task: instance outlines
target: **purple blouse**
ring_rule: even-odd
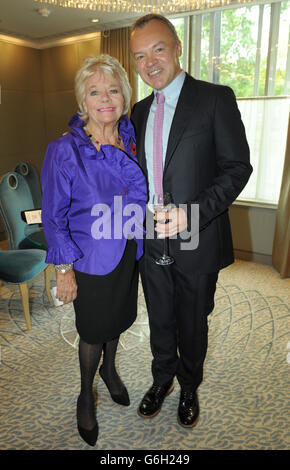
[[[137,162],[135,136],[133,127],[128,117],[122,116],[119,126],[119,133],[123,140],[125,151],[111,145],[102,145],[99,153],[83,129],[84,123],[76,113],[72,118],[69,124],[71,132],[50,143],[47,150],[42,169],[41,182],[43,191],[42,212],[42,222],[48,245],[46,263],[59,265],[73,262],[76,270],[92,274],[104,275],[112,271],[121,260],[128,238],[134,238],[137,244],[137,260],[143,255],[143,225],[147,195],[146,181],[142,171]]]

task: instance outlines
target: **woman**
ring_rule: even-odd
[[[115,402],[126,406],[130,403],[128,393],[115,368],[115,358],[119,337],[136,319],[137,307],[138,272],[136,262],[143,253],[143,222],[147,197],[145,178],[137,163],[134,129],[126,114],[130,104],[131,90],[126,73],[117,60],[107,55],[87,57],[77,73],[75,80],[75,91],[80,112],[72,117],[70,124],[70,132],[49,144],[43,166],[41,178],[43,190],[42,221],[48,244],[47,263],[56,265],[57,298],[66,303],[74,301],[76,327],[80,337],[79,346],[79,355],[81,379],[81,389],[77,404],[77,422],[80,435],[89,445],[95,445],[98,434],[98,425],[95,412],[92,384],[103,351],[103,362],[100,368],[100,374]]]

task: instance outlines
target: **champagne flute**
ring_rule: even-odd
[[[163,211],[167,212],[169,210],[165,208],[173,202],[171,194],[167,192],[163,193],[165,194],[159,195],[154,195],[153,198],[153,206],[155,211]],[[161,266],[167,266],[171,264],[175,261],[173,257],[169,256],[169,238],[165,236],[164,241],[163,248],[163,252],[162,256],[156,259],[155,258],[155,263]],[[169,219],[165,219],[164,223],[168,223]]]

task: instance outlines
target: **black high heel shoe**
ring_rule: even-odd
[[[83,428],[78,425],[78,431],[80,435],[85,442],[91,446],[95,446],[98,436],[98,423],[97,423],[92,430],[87,430]]]
[[[122,386],[122,390],[121,392],[117,394],[111,393],[110,389],[109,384],[104,377],[102,371],[103,366],[101,366],[99,370],[100,375],[107,387],[113,401],[121,405],[125,406],[129,406],[130,404],[130,400],[128,392],[125,386],[120,379]]]

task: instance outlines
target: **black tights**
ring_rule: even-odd
[[[104,352],[102,368],[102,373],[106,380],[110,385],[110,391],[117,394],[120,389],[121,381],[115,368],[115,358],[118,345],[119,337],[118,337],[106,343],[94,344],[88,344],[80,338],[79,345],[79,356],[81,380],[81,391],[78,399],[77,410],[77,417],[78,425],[87,430],[91,430],[96,424],[96,418],[93,393],[93,382],[100,360],[102,352]]]

